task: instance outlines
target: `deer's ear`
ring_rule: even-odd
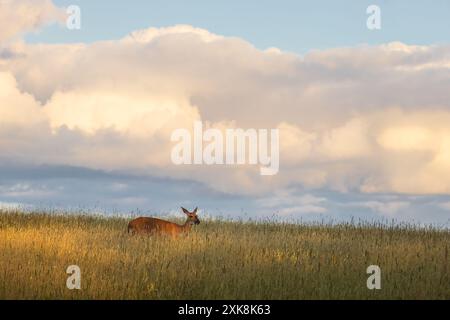
[[[195,214],[197,213],[197,208],[198,210],[197,206],[192,213]]]
[[[189,215],[190,213],[188,210],[182,207],[181,206],[182,211],[186,214]]]

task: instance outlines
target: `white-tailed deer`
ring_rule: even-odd
[[[199,225],[200,221],[197,216],[197,207],[191,212],[181,206],[182,211],[186,214],[187,218],[186,222],[182,225],[160,219],[148,217],[140,217],[133,220],[129,222],[128,227],[128,233],[137,234],[162,234],[169,235],[175,237],[183,233],[188,232],[193,224]]]

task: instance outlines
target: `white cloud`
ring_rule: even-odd
[[[195,38],[199,37],[202,41],[207,42],[211,42],[215,40],[219,40],[224,38],[204,29],[198,28],[193,27],[189,25],[178,25],[174,27],[151,28],[139,30],[132,32],[127,36],[123,40],[123,41],[132,43],[135,42],[149,43],[160,38],[168,35],[172,35],[176,37],[181,37],[183,38],[191,36]]]
[[[15,79],[10,73],[0,72],[0,100],[2,104],[0,108],[0,123],[5,124],[12,124],[24,127],[28,126],[32,126],[40,122],[45,121],[45,118],[40,109],[40,105],[35,101],[34,97],[27,93],[23,93],[18,90],[16,86],[17,86]]]
[[[19,199],[25,197],[38,198],[44,196],[48,196],[53,194],[53,191],[46,188],[46,186],[33,186],[28,183],[17,183],[10,186],[4,186],[0,185],[0,196],[15,198]]]
[[[65,17],[64,12],[53,4],[51,0],[2,0],[0,3],[0,43],[13,39],[26,32],[33,31],[51,22],[62,21]]]
[[[448,202],[439,203],[438,206],[443,209],[446,210],[450,211],[450,201]]]
[[[282,208],[278,211],[278,215],[283,216],[301,215],[306,214],[322,214],[327,212],[327,209],[323,207],[314,205],[305,205],[301,206],[296,206],[292,207]]]
[[[407,201],[388,201],[384,202],[378,201],[366,201],[364,202],[360,202],[352,203],[353,206],[368,208],[377,213],[381,214],[385,216],[392,217],[398,213],[408,208],[412,204]]]
[[[314,51],[302,57],[273,49],[261,51],[242,39],[218,36],[204,30],[185,25],[165,28],[136,31],[118,41],[105,41],[88,44],[13,44],[8,49],[14,54],[0,59],[0,145],[3,157],[23,162],[75,165],[101,169],[121,169],[200,181],[215,189],[231,193],[258,194],[299,184],[307,188],[328,188],[341,191],[388,192],[421,194],[434,193],[450,194],[450,171],[450,101],[448,65],[450,61],[450,46],[410,46],[400,43]],[[279,128],[281,148],[280,173],[272,177],[259,177],[258,167],[197,166],[177,167],[170,162],[170,132],[176,128],[191,128],[194,120],[201,120],[214,127]],[[394,212],[400,204],[374,205],[381,212]],[[291,207],[312,206],[308,210],[322,210],[320,205],[302,203]]]
[[[141,93],[115,90],[75,90],[67,92],[56,92],[45,106],[44,110],[50,122],[52,129],[56,130],[64,125],[71,129],[78,129],[93,136],[97,131],[110,128],[116,131],[136,136],[146,137],[153,136],[157,131],[162,129],[169,130],[178,127],[183,124],[190,124],[199,118],[197,110],[185,99],[173,97],[161,98],[156,95],[148,95]]]
[[[23,209],[27,207],[27,206],[21,203],[14,202],[10,202],[0,201],[0,210],[7,210],[5,211],[12,210]]]
[[[309,194],[305,194],[300,196],[290,189],[286,189],[282,190],[278,190],[271,196],[259,199],[257,202],[262,208],[268,212],[272,212],[276,211],[279,216],[291,216],[309,214],[320,214],[325,213],[329,210],[324,206],[327,202],[327,199]]]

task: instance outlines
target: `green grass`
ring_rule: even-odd
[[[0,212],[0,299],[450,299],[449,253],[450,235],[449,230],[421,229],[410,226],[399,227],[373,224],[317,225],[280,224],[267,222],[251,223],[216,221],[203,222],[186,237],[174,240],[159,237],[131,236],[126,233],[127,220],[120,218],[106,218],[77,215],[59,215],[38,213]],[[81,290],[67,290],[66,285],[66,267],[74,264],[82,268]],[[366,270],[369,265],[379,265],[381,269],[381,290],[368,290],[366,286],[367,277]]]

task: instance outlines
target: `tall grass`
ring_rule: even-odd
[[[413,226],[389,226],[377,224],[306,225],[280,224],[268,222],[252,223],[217,221],[203,222],[187,236],[176,240],[158,237],[131,236],[126,233],[127,220],[120,218],[106,218],[77,215],[57,215],[41,213],[0,212],[0,299],[450,299],[449,253],[450,235],[449,230],[418,229]],[[67,266],[77,264],[82,271],[81,290],[70,290],[66,288]],[[368,290],[366,286],[368,265],[380,265],[382,290]]]

